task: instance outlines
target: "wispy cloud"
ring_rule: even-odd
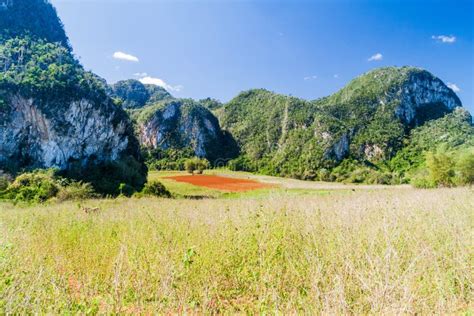
[[[447,86],[455,92],[460,92],[461,90],[456,84],[452,83],[449,83],[448,81]]]
[[[310,75],[312,76],[307,76],[303,78],[305,81],[317,79],[317,76],[315,75]]]
[[[453,43],[456,41],[456,37],[452,35],[446,36],[448,35],[433,35],[431,38],[436,41],[442,43],[452,44]]]
[[[340,78],[339,77],[339,74],[335,74],[332,76],[336,79]]]
[[[139,62],[139,59],[135,56],[119,51],[118,51],[113,54],[113,58],[120,60],[132,62]]]
[[[184,86],[180,85],[171,85],[167,83],[162,79],[154,77],[149,76],[145,76],[141,78],[140,77],[139,81],[144,84],[149,84],[159,86],[171,92],[178,92],[182,90]]]
[[[134,73],[133,75],[136,77],[145,77],[149,75],[145,72],[141,73]]]
[[[381,53],[377,53],[375,54],[368,59],[369,62],[374,61],[381,61],[383,59],[383,55]]]

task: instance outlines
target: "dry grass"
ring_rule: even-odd
[[[272,312],[295,313],[455,313],[473,311],[473,223],[474,195],[470,189],[444,189],[427,191],[406,189],[397,189],[346,194],[292,196],[277,192],[264,199],[201,200],[124,199],[88,201],[80,205],[69,203],[23,208],[0,203],[0,314],[47,313],[178,313],[183,312],[216,313],[242,312],[253,313]],[[83,207],[100,208],[97,214],[85,214]]]

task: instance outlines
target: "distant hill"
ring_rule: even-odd
[[[117,99],[125,109],[132,109],[144,107],[146,105],[150,105],[160,101],[173,99],[173,96],[163,88],[155,85],[143,84],[137,80],[132,79],[120,81],[110,86],[110,96]]]
[[[331,96],[312,101],[281,95],[262,89],[244,91],[226,104],[211,98],[199,100],[177,99],[161,87],[143,84],[136,80],[127,80],[108,85],[105,80],[85,70],[75,58],[60,20],[51,4],[44,0],[4,0],[0,7],[0,169],[13,173],[36,168],[59,168],[65,175],[92,183],[100,193],[118,194],[126,185],[130,192],[140,189],[145,184],[147,171],[142,153],[155,159],[165,158],[167,168],[177,166],[168,163],[194,156],[205,157],[218,166],[228,163],[231,168],[295,178],[362,182],[369,176],[378,183],[393,183],[415,168],[423,165],[424,151],[432,151],[441,145],[454,149],[474,146],[474,130],[470,114],[464,110],[457,95],[439,79],[427,71],[412,67],[390,67],[375,69],[354,79],[345,87]]]
[[[155,104],[131,111],[131,115],[135,122],[138,137],[142,146],[147,149],[176,150],[189,150],[195,156],[206,158],[213,162],[220,159],[237,157],[238,149],[235,142],[229,133],[222,131],[217,118],[203,105],[200,102],[189,99],[173,99],[175,100],[162,101]]]
[[[236,168],[256,170],[267,173],[313,179],[318,177],[319,169],[330,170],[347,160],[372,166],[389,161],[403,147],[411,129],[424,124],[428,121],[440,118],[460,107],[461,103],[457,95],[440,80],[425,70],[409,67],[390,67],[373,70],[355,79],[334,95],[314,101],[308,101],[276,94],[265,90],[252,90],[242,93],[216,112],[223,127],[234,136],[243,154]]]

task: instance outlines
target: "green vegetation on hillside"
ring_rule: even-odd
[[[111,99],[107,97],[105,81],[92,73],[85,71],[72,53],[61,23],[54,9],[46,0],[16,0],[5,10],[0,12],[0,124],[7,127],[12,125],[12,100],[19,97],[32,100],[34,107],[49,120],[59,134],[66,134],[68,130],[67,120],[63,118],[65,108],[73,102],[85,100],[106,115],[113,117],[111,124],[115,127],[120,126],[129,137],[128,147],[123,149],[121,157],[117,157],[112,161],[111,157],[99,157],[104,160],[93,157],[88,161],[68,161],[68,169],[61,172],[64,176],[92,183],[97,191],[104,194],[118,194],[120,185],[124,183],[134,190],[140,190],[146,180],[146,169],[139,154],[138,144],[133,135],[133,128],[126,113],[114,105]],[[13,174],[41,167],[40,162],[34,161],[27,153],[1,161],[1,168]],[[27,139],[25,144],[15,144],[27,148],[33,147],[34,139]]]
[[[404,158],[418,160],[418,164],[406,167],[412,170],[417,168],[423,160],[423,151],[435,149],[443,140],[425,144],[419,132],[435,137],[436,131],[424,131],[424,125],[427,129],[434,124],[445,133],[446,142],[452,145],[454,139],[467,146],[474,135],[471,119],[468,113],[464,114],[465,119],[451,119],[447,105],[435,102],[422,104],[418,108],[408,104],[416,94],[425,95],[424,89],[434,86],[438,87],[438,99],[443,99],[452,106],[461,106],[460,102],[456,95],[439,80],[428,72],[417,68],[405,67],[399,68],[390,67],[378,69],[358,77],[334,95],[311,102],[295,98],[275,94],[265,90],[252,90],[242,93],[216,112],[222,123],[223,128],[232,133],[241,148],[242,155],[228,164],[231,169],[249,171],[312,180],[341,181],[390,184],[410,181],[404,168]],[[417,152],[412,155],[407,152]]]
[[[10,5],[4,10],[0,10],[0,43],[10,38],[21,37],[31,37],[51,43],[57,43],[69,51],[71,50],[69,43],[62,24],[58,16],[54,7],[46,0],[9,0]]]
[[[230,158],[236,157],[238,149],[231,135],[227,132],[221,130],[218,119],[204,106],[200,102],[190,99],[175,99],[162,101],[139,109],[128,110],[136,125],[136,131],[142,139],[144,150],[148,165],[157,170],[183,170],[183,159],[199,156],[213,162]],[[159,134],[160,136],[159,142],[151,144],[143,141],[144,136],[152,138]]]
[[[103,102],[106,97],[104,82],[90,72],[86,72],[65,46],[30,37],[15,37],[0,44],[0,91],[0,96],[5,104],[7,96],[17,93],[40,100],[37,105],[41,106],[47,103],[49,107],[41,107],[45,111],[51,111],[51,105],[61,107],[63,101],[74,99],[79,100],[83,98],[91,99],[97,102]]]
[[[164,88],[153,85],[146,85],[137,80],[130,79],[128,80],[120,81],[110,86],[110,93],[112,97],[116,98],[118,102],[125,108],[133,109],[137,108],[141,108],[147,105],[151,105],[164,100],[174,99]]]

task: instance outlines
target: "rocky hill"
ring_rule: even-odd
[[[55,8],[47,1],[43,0],[4,0],[3,5],[0,9],[0,40],[4,40],[15,37],[23,37],[27,36],[44,39],[48,42],[54,43],[58,43],[63,47],[70,49],[69,42],[61,22],[57,15]]]
[[[126,113],[107,96],[104,82],[92,73],[86,72],[73,56],[60,21],[54,9],[46,0],[12,0],[7,8],[0,12],[0,58],[0,168],[12,172],[36,168],[58,168],[66,175],[93,183],[99,192],[115,194],[122,183],[136,189],[140,188],[146,180],[146,168],[142,161],[138,142],[133,133],[133,127]]]
[[[151,106],[145,107],[141,109],[132,111],[132,116],[136,122],[137,126],[137,131],[140,142],[144,148],[158,148],[163,150],[172,149],[184,150],[190,149],[196,157],[204,157],[213,162],[219,159],[232,158],[239,152],[230,134],[221,130],[218,120],[207,108],[200,103],[196,101],[188,99],[175,99],[175,100],[159,102]]]
[[[240,164],[251,163],[250,169],[268,173],[308,178],[314,178],[318,170],[335,168],[344,160],[352,160],[371,165],[389,161],[403,146],[406,138],[412,128],[422,125],[428,121],[440,118],[462,105],[459,99],[442,81],[426,71],[417,68],[407,67],[398,68],[391,67],[374,70],[353,80],[343,89],[331,96],[313,101],[308,101],[280,95],[264,90],[253,90],[241,93],[217,112],[223,128],[231,132],[240,146],[243,154]]]
[[[110,86],[109,95],[119,101],[123,108],[130,109],[134,109],[143,107],[147,105],[151,105],[160,101],[173,99],[171,94],[163,88],[155,85],[143,84],[137,80],[129,79],[131,80],[126,80],[120,81]]]

